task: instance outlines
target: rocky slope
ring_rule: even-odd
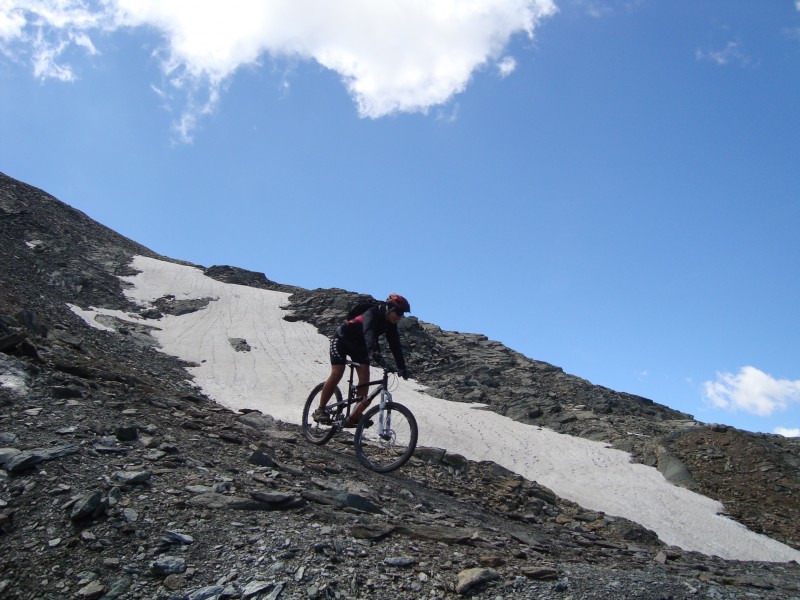
[[[654,534],[629,521],[587,511],[491,463],[475,463],[441,451],[421,449],[401,472],[381,476],[360,468],[345,434],[322,449],[305,443],[297,428],[252,411],[233,413],[208,400],[188,382],[181,362],[154,350],[145,331],[124,330],[117,335],[91,329],[69,310],[66,303],[136,310],[123,297],[119,279],[134,254],[158,256],[38,190],[0,174],[0,547],[0,598],[436,598],[753,597],[792,598],[800,596],[799,565],[727,561],[663,546]],[[749,525],[797,547],[798,448],[796,441],[697,424],[690,417],[637,397],[594,386],[551,365],[531,360],[481,336],[449,332],[410,318],[403,333],[417,377],[447,399],[485,402],[501,413],[574,435],[606,440],[726,504],[727,511]],[[337,321],[354,295],[340,290],[303,290],[270,282],[264,276],[229,267],[212,267],[205,272],[222,280],[293,292],[288,319],[308,319],[324,331]],[[172,305],[158,307],[164,311],[197,309]]]

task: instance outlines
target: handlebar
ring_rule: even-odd
[[[398,374],[400,370],[395,367],[392,367],[383,362],[381,364],[375,365],[370,364],[370,366],[376,366],[381,368],[385,373],[394,374]],[[355,368],[359,367],[363,363],[354,362],[356,361],[346,360],[345,364],[351,368]]]
[[[389,373],[397,373],[398,369],[391,367],[385,363],[382,363],[378,365],[374,365],[370,363],[370,367],[379,367],[385,371]],[[344,364],[351,368],[360,367],[362,363],[358,363],[353,360],[347,360]]]

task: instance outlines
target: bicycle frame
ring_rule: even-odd
[[[391,402],[391,394],[387,388],[389,370],[385,369],[381,380],[369,381],[361,386],[354,384],[355,370],[361,364],[349,361],[348,360],[346,364],[350,367],[348,387],[348,393],[347,400],[350,404],[359,397],[357,393],[358,387],[369,387],[377,386],[374,391],[364,396],[371,402],[379,393],[383,393]],[[383,397],[381,401],[383,405],[385,401]]]
[[[371,403],[378,395],[381,395],[380,405],[379,426],[379,431],[383,432],[385,427],[389,427],[389,423],[384,423],[384,409],[386,405],[392,401],[392,395],[388,388],[388,376],[391,370],[384,368],[383,375],[380,380],[369,381],[361,386],[355,384],[354,381],[356,368],[361,364],[351,361],[347,361],[346,364],[350,369],[348,384],[348,397],[339,404],[346,408],[345,415],[345,420],[350,417],[351,407],[357,402],[361,402],[361,397],[357,393],[358,388],[366,386],[368,388],[376,386],[374,390],[363,397]]]

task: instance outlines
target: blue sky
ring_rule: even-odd
[[[797,164],[800,129],[800,3],[788,0],[674,0],[486,0],[478,2],[277,1],[236,0],[224,3],[133,0],[74,2],[0,0],[0,171],[47,191],[104,224],[164,255],[204,265],[229,264],[264,272],[273,280],[309,288],[338,287],[382,297],[396,291],[409,297],[415,316],[451,330],[477,332],[597,384],[640,395],[710,421],[758,431],[800,435],[800,268],[800,169]]]

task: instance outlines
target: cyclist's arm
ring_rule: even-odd
[[[397,325],[390,325],[387,329],[385,335],[397,366],[401,370],[405,370],[406,366],[403,353],[398,330]]]
[[[368,353],[371,354],[374,352],[380,352],[380,349],[378,341],[378,334],[376,324],[376,319],[382,317],[377,307],[375,307],[362,314],[362,325],[365,343]]]

